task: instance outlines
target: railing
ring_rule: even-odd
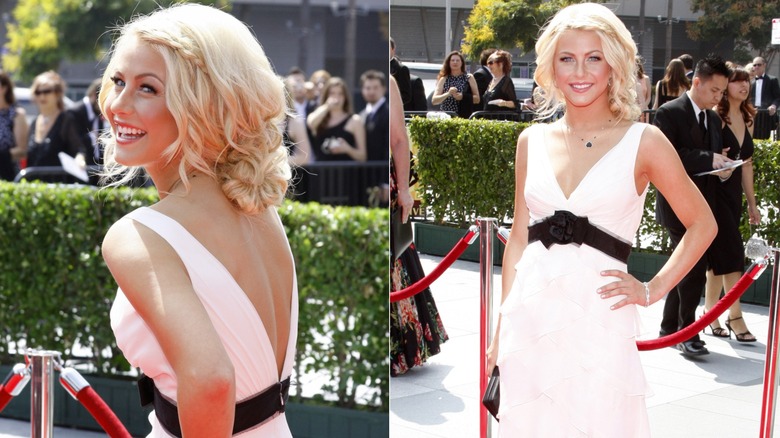
[[[470,115],[469,119],[482,119],[504,121],[510,121],[514,122],[529,121],[533,119],[533,113],[526,111],[476,111]]]
[[[379,192],[383,191],[382,185],[387,185],[389,180],[389,162],[385,161],[351,162],[347,161],[342,162],[335,161],[331,162],[312,163],[295,170],[289,197],[302,202],[308,202],[313,201],[330,205],[375,206],[386,203],[374,198],[383,197]]]
[[[341,161],[314,163],[299,168],[295,171],[289,197],[302,202],[313,201],[330,205],[375,206],[386,204],[384,192],[389,180],[389,162],[380,160],[364,162]],[[39,180],[43,182],[77,184],[88,184],[67,173],[61,166],[46,166],[44,167],[29,167],[24,169],[15,177],[14,182]],[[150,181],[144,177],[140,177],[129,185],[136,187],[150,185]],[[87,171],[91,175],[100,168],[91,165]]]
[[[443,113],[453,118],[458,116],[456,112],[446,111],[430,110],[432,111],[404,111],[404,117],[406,124],[414,117],[421,117],[426,118],[429,113]]]
[[[23,180],[28,181],[37,181],[49,183],[58,183],[88,185],[97,186],[99,177],[98,172],[103,168],[100,166],[92,165],[87,167],[87,173],[89,177],[89,181],[84,181],[77,178],[66,172],[62,166],[35,166],[22,169],[16,176],[13,182],[17,183]],[[142,173],[131,181],[127,185],[131,187],[146,187],[152,185],[151,180]]]

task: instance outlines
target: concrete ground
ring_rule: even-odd
[[[750,329],[759,340],[749,345],[704,335],[710,354],[697,359],[687,359],[675,349],[668,348],[640,353],[648,380],[654,393],[647,401],[653,437],[665,438],[758,437],[761,413],[763,371],[768,325],[768,307],[743,304],[744,316]],[[433,357],[423,367],[415,367],[403,376],[391,378],[390,395],[390,438],[479,437],[479,409],[481,397],[479,392],[479,267],[477,263],[458,261],[432,285],[433,295],[450,338],[442,347],[441,353]],[[647,339],[656,337],[664,303],[657,303],[649,308],[640,310]],[[424,272],[429,272],[441,261],[440,257],[421,255]],[[494,283],[497,296],[500,290],[500,267],[494,267]],[[772,275],[769,268],[763,275]]]

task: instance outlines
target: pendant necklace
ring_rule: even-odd
[[[568,123],[564,122],[568,132],[573,135],[577,138],[579,138],[586,148],[593,148],[593,142],[600,134],[601,136],[608,125],[609,127],[612,121],[613,120],[609,119],[607,124],[603,126],[599,131],[588,140],[585,138],[578,135],[574,131]]]

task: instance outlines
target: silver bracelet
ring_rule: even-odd
[[[646,301],[645,306],[646,308],[649,307],[650,303],[650,293],[649,286],[648,282],[644,282],[642,283],[644,287]]]

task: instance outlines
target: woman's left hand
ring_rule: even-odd
[[[749,223],[752,225],[759,225],[761,222],[761,214],[757,207],[758,206],[750,206],[748,207],[749,219]]]
[[[617,277],[619,280],[607,284],[597,289],[597,293],[604,299],[622,295],[626,297],[613,305],[609,308],[616,310],[630,304],[634,304],[645,307],[654,302],[652,294],[646,295],[645,285],[630,274],[619,270],[606,270],[601,272],[601,275],[605,277]]]

